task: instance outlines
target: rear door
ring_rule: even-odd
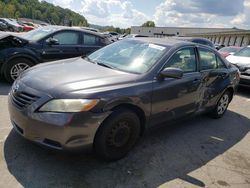
[[[99,49],[104,45],[101,42],[101,37],[97,36],[87,33],[83,33],[81,34],[82,36],[82,45],[80,49],[82,55],[85,56],[97,50],[98,49]]]
[[[152,109],[152,119],[151,124],[158,124],[168,120],[174,119],[197,111],[199,108],[201,100],[202,92],[201,74],[198,70],[198,62],[197,53],[195,47],[185,47],[175,52],[171,58],[167,61],[165,65],[162,69],[169,67],[174,67],[182,69],[184,72],[183,78],[179,79],[170,78],[166,78],[163,80],[155,80],[153,84]]]
[[[202,105],[204,107],[210,107],[214,105],[219,97],[220,97],[221,92],[230,84],[229,73],[227,68],[223,61],[221,59],[219,55],[212,50],[204,47],[199,47],[198,50],[199,57],[200,63],[200,72],[202,77],[202,81],[204,85],[204,95]]]
[[[43,42],[44,46],[43,44],[42,57],[44,61],[47,61],[56,60],[81,56],[82,52],[81,51],[81,40],[80,33],[77,31],[61,31],[52,35]],[[58,44],[49,44],[49,38],[53,38],[58,40]]]

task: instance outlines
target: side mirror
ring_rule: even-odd
[[[181,79],[183,76],[183,70],[179,69],[181,68],[175,68],[170,67],[166,68],[160,72],[159,77],[160,79],[169,78]]]
[[[46,40],[46,43],[50,45],[59,45],[59,41],[57,39],[53,38],[50,38]]]

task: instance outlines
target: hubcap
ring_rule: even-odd
[[[217,111],[219,115],[223,114],[227,108],[229,102],[229,98],[227,94],[224,94],[220,100],[218,104]]]
[[[130,132],[131,132],[129,124],[127,121],[120,121],[113,127],[109,134],[107,138],[107,142],[109,146],[114,147],[121,147],[125,145],[129,140],[130,136]]]
[[[30,67],[28,64],[24,63],[20,63],[16,64],[11,68],[10,73],[12,79],[14,80],[18,78],[18,77],[22,72]]]

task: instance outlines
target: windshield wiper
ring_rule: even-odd
[[[87,56],[82,56],[83,59],[87,60],[87,61],[92,63],[95,64],[97,63],[92,60]]]
[[[97,62],[95,63],[101,66],[106,67],[112,69],[116,69],[116,68],[110,65],[100,62]]]
[[[112,66],[101,62],[95,61],[91,59],[87,56],[83,57],[84,59],[94,64],[95,64],[105,67],[112,69],[116,69],[116,68]]]

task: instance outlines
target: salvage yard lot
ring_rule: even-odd
[[[245,88],[240,88],[229,107],[228,111],[222,119],[215,120],[203,115],[174,124],[156,129],[145,135],[127,157],[117,162],[107,163],[101,161],[95,158],[93,154],[71,153],[61,153],[42,148],[23,139],[12,130],[7,109],[7,96],[10,86],[6,83],[0,80],[0,182],[0,187],[18,187],[22,186],[27,187],[155,187],[159,186],[166,187],[223,187],[227,186],[236,187],[250,187],[250,152],[249,148],[250,142],[250,90]]]

